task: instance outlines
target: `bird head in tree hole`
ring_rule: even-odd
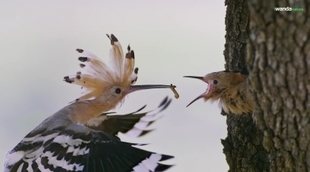
[[[226,113],[240,114],[252,112],[253,108],[253,99],[251,95],[247,81],[247,75],[241,74],[240,72],[221,71],[217,72],[213,72],[208,74],[204,76],[186,76],[184,77],[198,79],[203,81],[203,82],[207,83],[207,90],[200,95],[188,104],[187,107],[196,101],[202,98],[206,101],[215,101],[219,100],[219,102]]]

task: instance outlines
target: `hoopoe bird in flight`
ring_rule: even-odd
[[[138,137],[148,132],[148,126],[160,117],[159,113],[169,106],[171,99],[165,98],[160,104],[156,110],[145,112],[141,112],[144,107],[134,112],[122,115],[112,114],[109,111],[122,101],[126,95],[135,91],[147,89],[162,88],[170,88],[176,93],[174,85],[133,85],[137,80],[138,68],[135,68],[135,57],[134,52],[128,45],[127,52],[124,56],[121,45],[117,38],[113,34],[107,35],[111,42],[111,47],[110,55],[112,66],[109,66],[93,54],[82,49],[78,49],[81,71],[74,76],[67,76],[63,78],[67,83],[77,84],[87,91],[84,95],[46,119],[38,126],[22,139],[23,140],[6,155],[5,172],[23,172],[40,171],[45,172],[58,171],[109,172],[144,172],[165,171],[173,165],[167,165],[161,162],[173,158],[173,156],[152,152],[138,148],[139,144],[130,143],[121,141],[117,135],[119,132],[128,134],[130,136]]]
[[[207,90],[192,101],[187,105],[187,107],[196,101],[202,98],[206,101],[216,101],[218,100],[225,113],[231,113],[239,115],[252,112],[253,111],[254,103],[252,95],[251,95],[247,81],[247,76],[237,72],[220,71],[216,72],[210,73],[204,76],[185,76],[183,77],[198,79],[203,81],[208,84]]]

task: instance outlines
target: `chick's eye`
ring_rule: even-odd
[[[213,80],[213,84],[217,84],[219,82],[217,80]]]
[[[120,88],[116,88],[115,91],[116,94],[120,94],[121,93],[121,89]]]

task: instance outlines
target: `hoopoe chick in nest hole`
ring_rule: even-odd
[[[196,101],[202,98],[206,101],[215,101],[219,100],[219,102],[225,113],[229,113],[236,114],[241,115],[239,114],[249,113],[253,111],[254,104],[252,96],[249,90],[247,80],[247,76],[240,73],[234,72],[222,71],[210,73],[204,76],[184,76],[188,78],[193,78],[201,80],[208,84],[207,90],[192,101],[187,105],[187,107]]]
[[[109,66],[93,54],[82,49],[76,49],[81,56],[78,58],[81,62],[80,66],[82,71],[71,77],[69,76],[63,77],[66,82],[82,86],[87,92],[75,101],[46,119],[38,126],[33,130],[15,147],[6,155],[5,172],[9,171],[13,172],[18,171],[74,171],[95,172],[99,171],[116,172],[125,172],[129,171],[140,172],[145,172],[164,171],[172,166],[163,164],[162,161],[173,158],[173,156],[152,152],[136,147],[143,145],[124,142],[116,135],[119,133],[124,133],[130,136],[137,137],[144,135],[150,131],[148,128],[153,122],[160,118],[160,112],[167,108],[172,100],[165,97],[156,110],[145,112],[141,112],[145,106],[134,112],[122,115],[115,114],[111,114],[110,110],[114,108],[127,95],[135,91],[147,89],[162,88],[172,89],[176,95],[175,85],[133,85],[137,80],[138,67],[136,69],[134,64],[135,58],[134,52],[128,45],[127,52],[124,56],[121,45],[115,36],[112,34],[107,36],[110,39],[112,48],[110,54],[112,65]]]

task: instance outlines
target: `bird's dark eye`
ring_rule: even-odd
[[[120,88],[116,88],[115,91],[116,94],[120,94],[121,93],[121,89]]]
[[[217,84],[219,82],[217,80],[213,80],[213,84]]]

